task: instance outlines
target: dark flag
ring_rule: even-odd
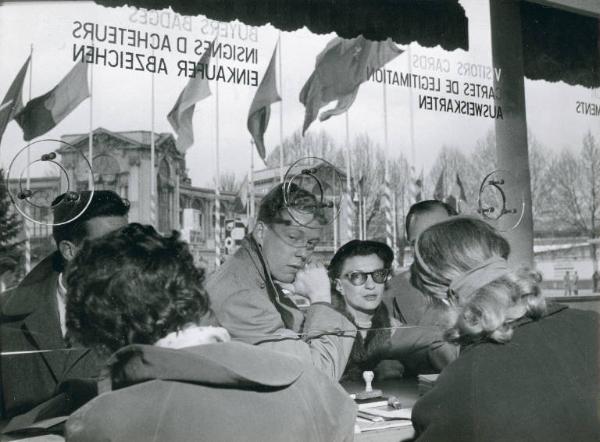
[[[23,109],[22,98],[22,88],[24,80],[30,61],[30,57],[29,56],[13,81],[0,105],[0,143],[7,124]]]
[[[24,134],[24,140],[28,141],[46,133],[52,129],[74,110],[83,100],[90,96],[87,78],[87,71],[88,67],[87,63],[78,62],[71,70],[52,90],[41,96],[35,98],[28,102],[25,107],[15,118],[23,130]]]
[[[270,116],[270,104],[281,100],[276,87],[276,70],[275,65],[277,48],[276,46],[267,69],[253,99],[249,112],[247,122],[247,127],[253,138],[258,152],[264,161],[266,157],[266,149],[264,143],[264,134],[267,128]]]

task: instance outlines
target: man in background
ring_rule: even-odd
[[[0,361],[0,376],[2,392],[0,399],[0,413],[4,418],[25,412],[53,396],[57,385],[67,378],[86,378],[96,374],[98,360],[86,349],[71,349],[66,335],[65,306],[66,289],[62,277],[66,264],[74,258],[84,241],[100,237],[127,224],[129,204],[112,191],[95,191],[90,201],[91,191],[71,192],[59,196],[52,203],[55,225],[52,231],[57,250],[38,264],[17,287],[3,295],[0,307],[0,344],[3,355]]]
[[[388,286],[385,297],[389,309],[397,319],[406,324],[415,325],[434,325],[429,323],[423,324],[425,315],[428,305],[426,297],[410,283],[410,271],[406,270],[394,276]],[[407,238],[412,248],[418,235],[432,225],[445,220],[451,216],[457,215],[456,211],[449,205],[437,200],[425,200],[412,205],[409,210],[405,222]]]
[[[314,250],[320,239],[325,221],[314,195],[294,185],[285,186],[281,184],[272,189],[261,202],[255,228],[244,240],[237,252],[214,274],[209,278],[206,285],[212,308],[220,324],[228,330],[232,338],[298,356],[323,371],[332,379],[339,379],[343,373],[354,342],[356,327],[331,305],[331,288],[326,269],[322,264],[310,262]],[[305,314],[298,308],[289,296],[290,292],[305,296],[311,303]],[[283,195],[287,188],[288,195]]]

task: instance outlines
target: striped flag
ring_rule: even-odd
[[[199,75],[191,78],[180,94],[173,108],[169,113],[167,118],[177,135],[176,145],[178,150],[183,153],[194,143],[192,119],[195,107],[195,103],[204,99],[211,95],[208,79],[203,75]],[[210,50],[206,50],[196,66],[205,65],[204,71],[207,70],[210,60]]]
[[[28,57],[26,61],[11,84],[4,98],[0,104],[0,142],[4,132],[8,123],[23,109],[22,96],[22,88],[31,57]]]
[[[43,95],[35,98],[28,102],[25,107],[15,118],[23,130],[24,134],[24,140],[28,141],[46,133],[52,129],[74,110],[80,103],[90,96],[87,78],[88,63],[78,62],[71,70],[58,84],[55,88]]]
[[[275,102],[282,100],[278,93],[276,83],[276,70],[275,65],[276,59],[277,45],[273,52],[269,65],[257,90],[250,108],[247,121],[247,127],[253,138],[258,152],[262,159],[265,160],[266,154],[266,149],[264,143],[264,134],[266,131],[270,116],[270,105]]]

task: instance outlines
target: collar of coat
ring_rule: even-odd
[[[38,264],[21,282],[17,287],[9,291],[5,296],[2,303],[1,308],[2,315],[7,317],[16,316],[27,316],[34,312],[39,308],[41,304],[46,303],[48,296],[55,296],[56,292],[59,273],[54,268],[55,253],[47,257]]]
[[[144,345],[131,345],[118,350],[110,359],[108,363],[111,375],[113,389],[152,380],[166,380],[197,384],[251,389],[262,388],[281,388],[292,384],[302,375],[303,369],[301,361],[296,357],[277,353],[251,345],[235,342],[204,345],[179,349],[173,349]]]

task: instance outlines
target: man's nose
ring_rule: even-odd
[[[304,261],[308,259],[312,253],[313,252],[309,251],[307,247],[299,247],[296,251],[296,256],[302,258]]]
[[[375,282],[374,282],[372,274],[368,274],[370,275],[367,275],[367,278],[365,282],[365,287],[368,288],[374,288],[375,286]]]

